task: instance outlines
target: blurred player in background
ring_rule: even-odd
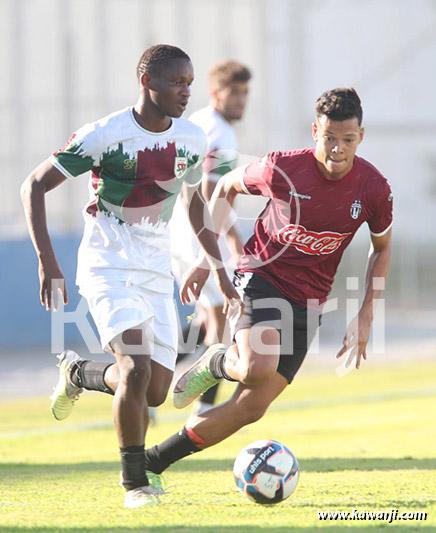
[[[365,293],[358,315],[348,325],[342,346],[337,355],[341,357],[349,350],[347,366],[355,359],[357,369],[365,358],[374,312],[374,306],[381,293],[389,269],[391,252],[392,196],[389,184],[377,169],[364,159],[356,156],[356,151],[364,136],[360,98],[354,89],[338,88],[321,94],[316,103],[316,119],[311,129],[316,148],[270,153],[245,167],[234,170],[220,178],[209,206],[218,232],[238,194],[261,195],[269,199],[266,207],[257,220],[254,233],[245,245],[238,266],[234,282],[244,302],[243,313],[232,325],[235,342],[227,349],[219,345],[212,347],[180,377],[173,389],[173,400],[176,407],[185,407],[209,387],[223,379],[238,383],[233,396],[227,401],[189,420],[180,431],[160,444],[146,451],[147,468],[159,474],[173,463],[188,455],[221,442],[244,426],[261,418],[271,404],[292,381],[304,360],[308,348],[318,328],[323,305],[326,301],[344,251],[361,225],[368,224],[372,246],[367,265]],[[189,302],[189,291],[197,297],[205,281],[204,265],[198,264],[190,272],[181,291],[182,302]]]
[[[207,137],[208,153],[203,168],[202,190],[204,198],[209,202],[219,178],[237,166],[238,152],[238,143],[233,123],[243,118],[248,96],[251,71],[244,65],[232,59],[218,62],[211,67],[208,74],[210,101],[208,106],[193,113],[189,119],[202,128]],[[196,351],[197,358],[210,346],[217,343],[229,344],[230,340],[229,329],[226,325],[226,316],[223,312],[223,298],[212,276],[208,277],[195,307],[205,336]],[[186,212],[186,196],[181,196],[178,201],[170,225],[172,233],[172,263],[173,273],[180,288],[183,283],[183,276],[197,260],[200,250],[199,244],[188,227]],[[242,243],[236,227],[230,224],[225,237],[219,239],[221,255],[231,278],[238,257],[242,251]],[[210,408],[214,403],[218,386],[214,386],[202,395],[194,406],[194,413],[200,413]],[[187,354],[180,353],[179,361]]]
[[[126,489],[125,506],[132,508],[157,502],[163,492],[160,478],[146,472],[144,444],[149,421],[148,406],[160,405],[165,400],[175,366],[177,342],[177,322],[173,299],[173,278],[170,271],[170,237],[168,223],[177,197],[183,186],[190,201],[190,221],[207,253],[220,262],[219,248],[198,187],[202,176],[201,162],[206,153],[206,138],[201,128],[181,117],[189,101],[194,74],[191,60],[185,52],[174,46],[156,45],[143,52],[137,67],[139,97],[137,103],[77,130],[64,147],[36,168],[22,186],[22,197],[29,229],[39,260],[40,297],[47,310],[58,307],[59,290],[66,305],[67,299],[63,274],[57,262],[48,232],[45,214],[45,194],[67,180],[91,170],[92,195],[84,211],[85,229],[79,250],[77,280],[80,294],[85,296],[98,329],[103,349],[114,355],[116,363],[111,364],[84,360],[69,349],[59,355],[60,377],[51,399],[51,408],[55,419],[62,420],[68,416],[83,389],[94,390],[114,395],[113,407],[114,421],[120,449],[122,469],[121,485]],[[223,268],[213,267],[220,287],[225,294],[225,301],[238,296]]]

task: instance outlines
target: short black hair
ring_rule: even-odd
[[[177,47],[165,44],[159,44],[150,47],[144,51],[137,65],[137,76],[139,80],[143,74],[147,74],[151,76],[155,75],[161,71],[161,69],[167,65],[170,60],[181,58],[190,61],[190,57],[184,51]]]
[[[319,118],[324,115],[330,119],[336,121],[341,121],[356,117],[360,126],[362,122],[363,113],[359,96],[354,88],[337,88],[335,89],[326,91],[316,100],[316,116]]]
[[[209,70],[208,77],[209,81],[209,85],[212,90],[215,90],[227,87],[231,84],[237,82],[248,82],[252,76],[251,72],[248,67],[237,61],[232,59],[227,59],[214,64]]]

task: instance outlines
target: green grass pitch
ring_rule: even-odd
[[[227,533],[234,532],[311,533],[318,530],[363,532],[382,531],[436,531],[436,361],[417,364],[379,365],[366,363],[365,368],[340,378],[330,369],[301,373],[261,420],[220,444],[173,465],[166,473],[166,482],[171,488],[160,505],[132,510],[123,509],[123,490],[118,486],[119,468],[118,450],[111,419],[111,397],[85,392],[68,420],[59,423],[50,417],[48,397],[0,402],[0,532],[82,532],[117,533],[138,532]],[[301,472],[299,484],[294,494],[283,503],[273,506],[260,506],[249,501],[237,492],[232,475],[233,460],[242,447],[263,437],[281,441],[290,447],[299,459]],[[381,520],[319,521],[316,511],[388,511],[393,508],[403,511],[424,511],[429,514],[426,521],[397,521],[391,524]],[[158,424],[150,428],[147,438],[148,446],[158,442],[180,429],[190,410],[176,411],[168,401],[158,412]],[[232,391],[232,385],[226,384],[220,392],[222,399]]]

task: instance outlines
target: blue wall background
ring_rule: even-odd
[[[0,241],[0,265],[1,269],[0,284],[0,290],[2,302],[0,308],[0,348],[17,349],[33,346],[47,345],[50,341],[51,315],[40,303],[39,294],[38,261],[31,241],[26,239],[18,241]],[[80,297],[75,286],[75,275],[77,260],[77,249],[80,242],[80,237],[51,238],[53,243],[58,261],[66,279],[69,302],[67,309],[76,309]],[[65,324],[65,342],[72,344],[77,343],[80,336],[78,331],[74,324]]]
[[[15,241],[0,241],[0,292],[1,296],[0,317],[0,350],[17,350],[50,345],[51,340],[51,313],[46,311],[39,301],[38,261],[30,239]],[[52,241],[58,261],[65,277],[69,300],[66,312],[74,311],[79,303],[80,299],[75,282],[77,259],[77,250],[80,243],[81,236],[69,236],[67,237],[53,237]],[[76,325],[66,323],[64,327],[64,333],[65,345],[76,346],[85,344]],[[186,317],[193,312],[193,308],[189,306],[181,306],[176,290],[176,297],[181,324],[186,323]],[[92,318],[88,312],[89,322],[96,331]]]

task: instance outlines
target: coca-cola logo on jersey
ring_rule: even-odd
[[[316,232],[307,230],[304,226],[292,224],[290,224],[280,229],[277,235],[278,242],[284,245],[290,245],[294,246],[301,252],[312,255],[324,255],[333,253],[351,233],[347,233],[343,234],[335,232]]]

